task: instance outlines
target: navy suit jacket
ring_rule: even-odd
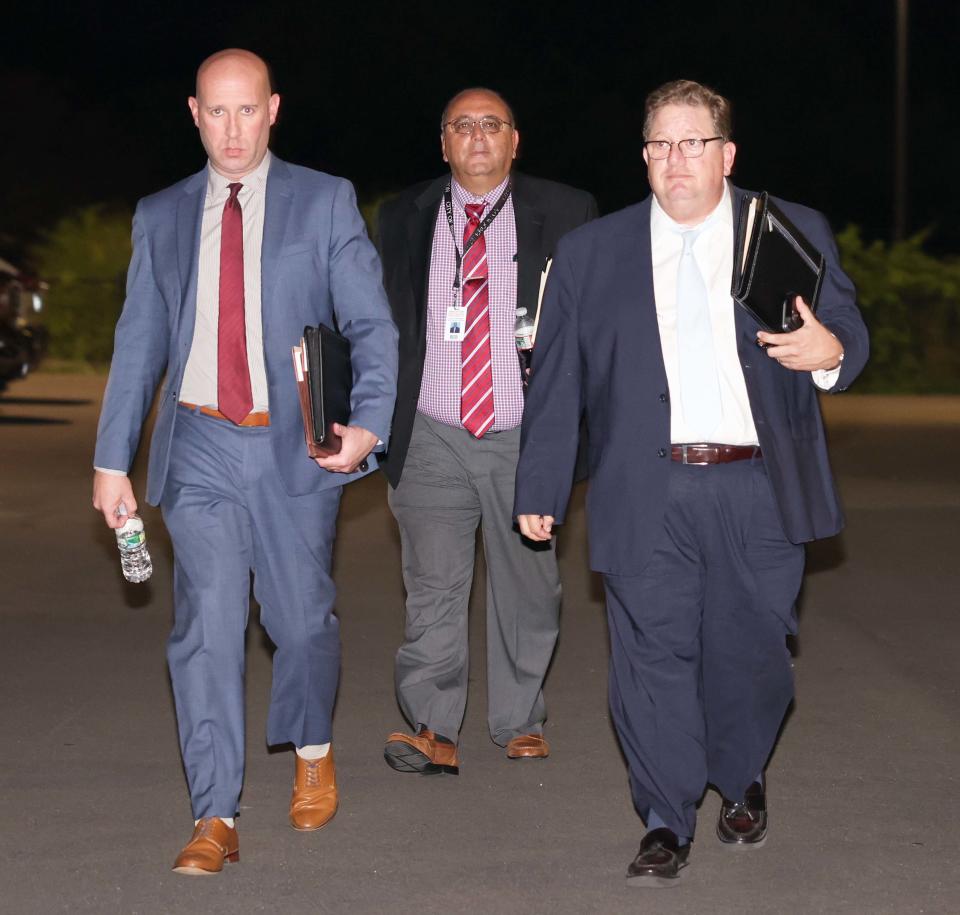
[[[396,390],[397,334],[382,287],[380,262],[357,210],[352,185],[344,180],[273,158],[268,175],[261,256],[263,341],[271,419],[269,431],[284,487],[290,495],[300,495],[344,484],[364,474],[345,475],[320,469],[307,455],[291,353],[307,324],[336,324],[350,341],[354,378],[350,424],[364,427],[387,443]],[[163,495],[182,379],[192,343],[196,313],[198,254],[208,172],[204,170],[139,202],[133,221],[133,254],[127,278],[127,297],[116,331],[114,352],[98,429],[94,466],[128,471],[136,452],[143,423],[164,372],[149,460],[147,501],[157,505]],[[378,466],[371,454],[368,473]]]
[[[560,240],[546,290],[533,360],[533,373],[524,414],[514,513],[552,515],[562,524],[567,508],[577,447],[578,418],[585,411],[589,440],[587,501],[591,567],[601,573],[639,575],[651,556],[665,510],[671,441],[669,393],[655,308],[650,233],[650,196],[645,201],[574,230]],[[833,535],[843,527],[843,517],[830,469],[817,395],[810,373],[786,370],[756,346],[757,325],[744,310],[730,302],[736,311],[737,346],[757,433],[785,533],[795,543]],[[826,257],[827,266],[817,317],[843,344],[845,355],[834,391],[843,391],[862,370],[868,355],[868,335],[856,304],[854,286],[839,265],[837,248],[825,217],[810,208],[778,200],[779,207]],[[735,215],[746,192],[732,187]]]

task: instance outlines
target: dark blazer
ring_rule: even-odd
[[[331,474],[307,457],[291,353],[306,324],[337,323],[350,342],[354,374],[350,423],[364,427],[386,442],[395,393],[396,333],[380,281],[380,265],[356,206],[353,188],[346,180],[287,163],[273,156],[268,175],[261,260],[262,270],[261,304],[264,352],[271,417],[269,432],[284,488],[292,496],[339,486],[365,474]],[[147,502],[157,505],[163,495],[180,390],[195,325],[200,232],[208,177],[206,169],[139,202],[133,222],[133,255],[127,276],[127,297],[116,331],[116,342],[98,429],[94,466],[127,471],[134,459],[144,420],[160,380],[164,375],[150,451]],[[367,473],[378,466],[371,454]]]
[[[619,575],[639,575],[651,555],[664,515],[670,459],[670,403],[654,300],[649,199],[570,232],[558,245],[545,295],[523,424],[514,513],[552,515],[561,523],[566,512],[577,445],[577,418],[585,411],[589,438],[587,504],[592,569]],[[786,370],[763,353],[754,340],[758,326],[742,308],[736,307],[737,347],[760,444],[786,535],[794,543],[834,535],[844,522],[829,466],[816,388],[809,373]],[[809,208],[777,200],[785,213],[825,256],[827,265],[817,316],[844,345],[845,354],[835,391],[843,391],[864,367],[868,353],[868,335],[856,304],[854,285],[840,268],[836,246],[825,217]],[[745,191],[732,187],[734,214],[738,214]]]
[[[449,174],[431,181],[418,184],[382,205],[379,217],[379,245],[384,271],[384,283],[394,319],[400,333],[397,401],[392,423],[389,449],[380,465],[395,488],[399,482],[412,431],[419,396],[426,350],[426,320],[430,259],[437,216]],[[524,305],[532,315],[537,304],[541,272],[548,256],[552,256],[561,235],[598,215],[597,205],[591,194],[561,184],[514,172],[512,197],[516,223],[518,268],[517,281],[518,305]]]

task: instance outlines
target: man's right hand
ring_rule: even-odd
[[[522,514],[517,517],[520,530],[524,537],[534,541],[549,541],[552,536],[552,528],[555,520],[553,516],[546,515]]]
[[[93,487],[93,507],[102,513],[108,527],[115,529],[120,527],[127,521],[127,516],[135,513],[137,509],[137,504],[128,475],[107,474],[101,471],[95,471]],[[117,511],[121,503],[125,506],[128,515],[119,515]]]

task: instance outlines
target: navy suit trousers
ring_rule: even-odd
[[[339,624],[333,612],[335,589],[330,573],[340,488],[294,497],[288,496],[281,482],[268,428],[244,428],[180,407],[173,438],[168,476],[161,507],[174,547],[175,622],[166,650],[177,712],[181,749],[195,817],[233,817],[237,812],[244,767],[244,690],[245,640],[252,571],[254,594],[261,607],[260,621],[276,646],[267,738],[270,745],[291,742],[297,746],[329,742],[340,661]]]
[[[698,804],[709,782],[729,798],[739,798],[765,765],[793,693],[793,677],[784,637],[796,631],[795,602],[800,587],[804,561],[803,547],[790,543],[784,533],[762,459],[707,466],[671,465],[667,506],[660,538],[649,563],[638,576],[604,575],[611,643],[609,698],[613,720],[629,767],[632,794],[637,811],[646,821],[652,809],[677,835],[693,837]]]

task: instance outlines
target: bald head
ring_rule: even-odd
[[[220,50],[211,55],[200,64],[196,76],[196,92],[199,97],[201,93],[201,82],[205,74],[211,71],[215,72],[228,70],[232,68],[243,68],[247,67],[257,71],[265,82],[268,92],[272,91],[272,75],[268,64],[261,57],[250,51],[236,48]]]
[[[270,127],[275,123],[280,103],[279,96],[272,92],[268,65],[257,55],[243,49],[227,49],[211,55],[198,67],[195,96],[188,99],[188,105],[213,168],[225,177],[238,180],[256,169],[264,159],[269,143]]]
[[[449,164],[454,179],[463,187],[475,195],[482,195],[494,188],[508,176],[517,152],[519,134],[513,125],[513,114],[509,106],[497,92],[483,88],[473,88],[462,91],[452,98],[444,110],[441,132],[441,147],[444,161]],[[480,128],[480,119],[493,116],[503,122],[503,127],[497,132],[487,133]],[[474,125],[469,133],[458,133],[447,123],[467,118]]]
[[[465,96],[478,94],[488,96],[499,102],[505,110],[507,114],[506,120],[516,127],[516,121],[513,110],[505,98],[497,91],[484,87],[471,87],[462,90],[452,97],[445,106],[442,113],[440,129],[442,134],[446,124],[450,118],[450,112]]]

